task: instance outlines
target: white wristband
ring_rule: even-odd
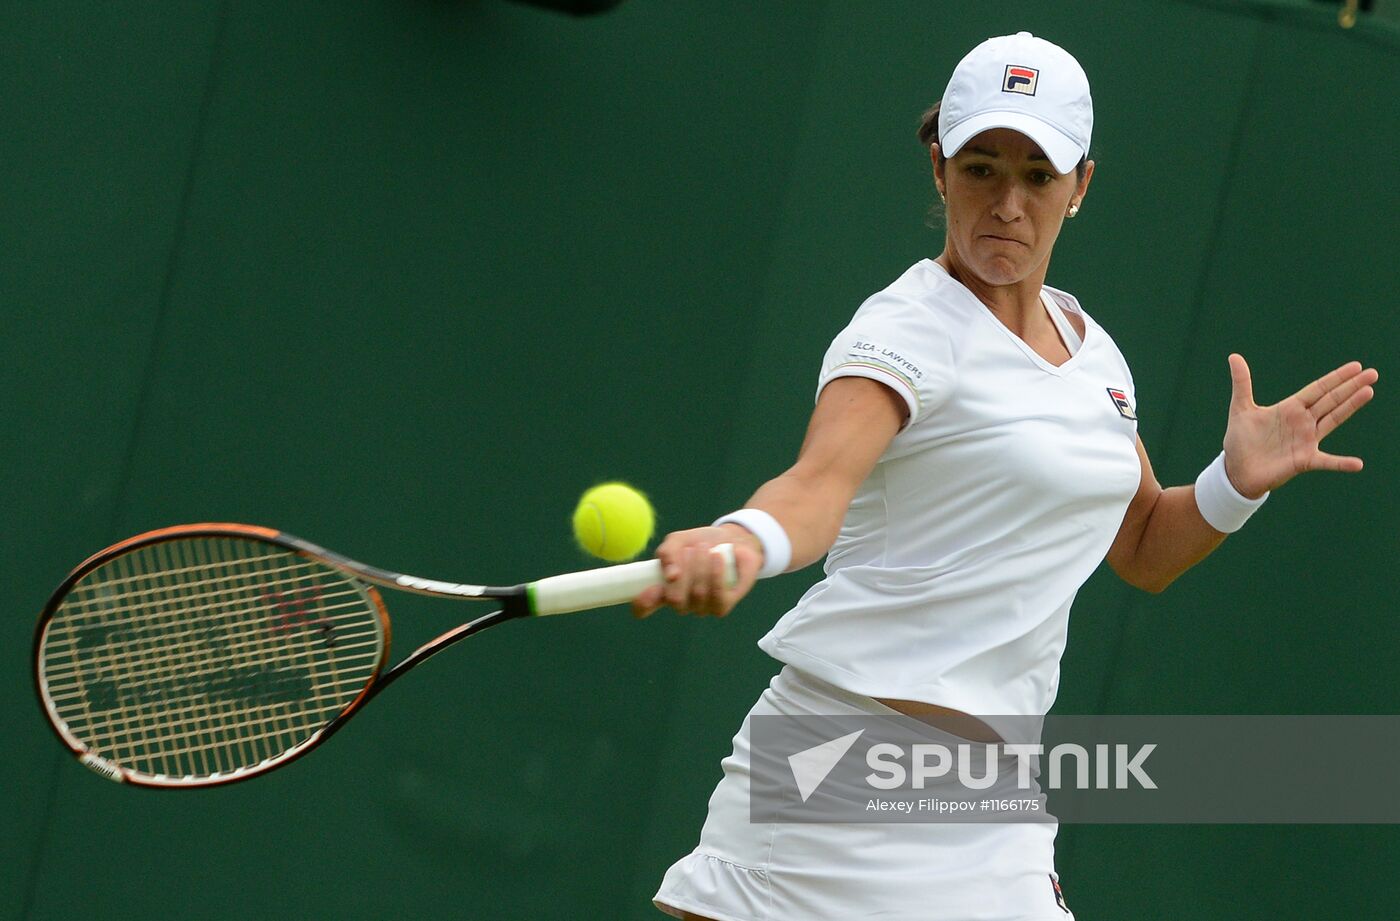
[[[764,560],[757,578],[766,578],[780,574],[785,571],[791,561],[792,549],[790,539],[781,525],[771,514],[757,508],[744,508],[721,517],[712,523],[715,527],[729,522],[737,524],[754,534],[763,548]]]
[[[1195,500],[1202,516],[1213,529],[1226,533],[1237,531],[1264,502],[1268,496],[1268,491],[1256,499],[1249,499],[1238,492],[1228,478],[1225,466],[1225,455],[1223,450],[1218,457],[1200,473],[1195,484]]]

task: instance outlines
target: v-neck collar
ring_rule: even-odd
[[[943,266],[932,259],[923,260],[954,283],[957,287],[985,318],[997,328],[1036,365],[1048,373],[1058,376],[1064,376],[1074,369],[1079,358],[1088,349],[1091,332],[1089,323],[1085,322],[1085,332],[1078,349],[1073,351],[1068,360],[1057,366],[1048,361],[998,318],[994,312],[969,289],[954,278]],[[1042,288],[1039,299],[1056,329],[1058,336],[1064,339],[1052,310],[1060,309],[1058,305],[1052,306],[1049,301],[1047,292]],[[1069,349],[1067,341],[1064,346]]]

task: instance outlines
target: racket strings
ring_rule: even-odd
[[[162,625],[160,605],[152,605],[145,613],[143,630],[125,632],[116,643],[102,629],[101,619],[92,617],[92,605],[74,605],[73,612],[90,615],[68,622],[79,626],[71,644],[75,650],[91,650],[75,659],[81,698],[87,720],[76,728],[94,743],[98,751],[116,760],[131,759],[133,755],[148,753],[147,734],[141,735],[132,732],[133,722],[144,719],[141,695],[132,692],[159,686],[152,684],[151,661],[167,661],[172,668],[188,667],[189,652],[172,640],[157,655],[150,652],[163,647],[151,645],[151,635]],[[177,605],[179,583],[166,585],[159,601]],[[124,574],[131,568],[127,559],[119,559],[107,569]],[[136,585],[135,577],[124,575],[117,579],[91,580],[99,585],[102,581]],[[132,679],[119,685],[115,680],[119,668]],[[164,569],[190,570],[189,566],[178,567],[163,561]],[[115,691],[126,699],[121,706],[111,699]],[[199,712],[200,722],[207,720],[208,703]],[[59,653],[59,644],[55,643],[52,653]],[[157,556],[166,548],[150,551]],[[143,585],[150,584],[149,574]]]
[[[164,641],[171,642],[191,641],[197,639],[208,639],[234,626],[245,623],[250,619],[266,615],[269,606],[261,605],[231,611],[224,602],[200,606],[190,606],[182,609],[186,615],[208,613],[209,623],[201,623],[171,630],[161,635]],[[362,620],[363,603],[357,600],[319,606],[315,609],[317,616],[312,623],[358,622]],[[104,631],[113,627],[124,627],[145,622],[145,618],[134,618],[124,621],[104,621],[92,628]],[[56,638],[51,641],[54,652],[60,652],[75,646],[75,640],[71,638]],[[359,593],[354,591],[326,592],[319,596],[319,600],[351,596],[359,600]],[[288,616],[287,624],[267,626],[266,629],[290,629],[303,618]],[[78,638],[76,642],[78,646],[92,646],[95,640]],[[331,611],[346,611],[347,613],[326,615]]]
[[[198,752],[204,762],[210,754],[216,756],[212,769],[206,763],[203,769],[224,770],[237,761],[222,757],[217,746],[235,737],[242,757],[263,760],[272,753],[255,743],[261,738],[268,737],[268,733],[250,735],[242,725],[248,721],[239,717],[238,697],[229,700],[227,694],[209,693],[209,688],[195,685],[195,706],[185,708],[186,714],[161,712],[170,721],[182,716],[193,719],[196,728],[204,731],[196,734],[197,745],[171,745],[169,737],[177,733],[149,733],[145,746],[134,748],[135,752],[158,750],[164,759],[188,751]],[[245,626],[240,635],[252,638],[251,649],[247,649],[248,643],[228,643],[228,635],[222,637],[225,644],[214,664],[223,670],[223,689],[252,686],[252,695],[241,695],[244,703],[254,700],[264,705],[278,701],[257,700],[258,694],[266,694],[269,676],[275,682],[287,674],[288,657],[284,648],[282,667],[266,668],[240,662],[253,663],[254,656],[268,658],[268,637],[259,630],[248,631]],[[269,710],[264,706],[260,715],[264,720],[271,716],[274,729],[279,733],[304,729],[305,723],[296,719],[296,713],[283,706]],[[263,561],[257,561],[253,572],[270,575],[274,567]],[[159,680],[160,675],[143,675],[147,683],[134,689],[139,702],[141,688],[150,688],[152,679]],[[304,688],[283,688],[280,698],[304,692]],[[208,731],[212,722],[218,722],[219,733],[211,735]],[[149,670],[150,662],[143,660],[137,664]],[[240,601],[246,600],[246,591],[236,594]],[[215,706],[201,705],[210,698]],[[235,608],[235,615],[247,610]],[[198,691],[206,692],[202,698]]]
[[[310,570],[305,576],[280,576],[278,588],[283,591],[296,591],[299,582],[307,582],[306,588],[316,587],[316,580],[324,578],[325,568],[315,562],[303,561],[294,565],[272,568],[265,572],[247,573],[233,573],[208,579],[184,581],[126,593],[108,594],[107,590],[112,583],[100,582],[95,585],[82,584],[71,592],[76,596],[81,592],[92,592],[85,597],[75,597],[74,602],[102,602],[104,615],[145,611],[164,594],[178,593],[183,602],[224,597],[229,591],[237,588],[242,581],[255,580],[265,584],[267,576],[301,570]],[[143,600],[124,606],[112,605],[116,601],[123,601],[144,596]],[[189,588],[211,586],[210,590],[203,592],[189,592]],[[120,625],[121,620],[109,620],[108,625]],[[187,572],[195,572],[193,568],[187,568]]]
[[[192,668],[181,667],[173,663],[155,660],[135,660],[131,663],[140,669],[144,685],[127,687],[123,696],[129,699],[138,691],[156,692],[186,689],[193,697],[202,689],[211,687],[214,680],[230,674],[222,661],[195,662]],[[83,674],[75,669],[49,676],[49,695],[55,702],[84,697]],[[378,658],[380,645],[376,636],[371,631],[363,631],[350,637],[363,641],[341,645],[341,652],[363,649],[371,650],[360,655],[340,655],[337,660],[340,665],[359,660]],[[280,660],[286,664],[307,664],[312,657],[308,654],[288,653]],[[117,696],[114,689],[102,685],[93,689],[99,694],[106,694],[95,702],[100,705]],[[246,644],[236,651],[251,652],[257,646]],[[164,713],[178,713],[181,708],[166,706]],[[93,684],[107,679],[98,678]]]
[[[74,593],[91,590],[131,584],[148,579],[148,573],[129,576],[90,580],[86,578],[71,590]],[[243,558],[239,562],[249,565],[268,560],[296,560],[295,565],[288,568],[304,568],[318,565],[306,561],[280,548],[277,552]],[[176,576],[208,569],[208,563],[195,563],[190,565],[172,566],[162,571],[163,576]],[[182,584],[197,584],[197,582],[182,580]],[[275,569],[269,571],[279,571]]]
[[[180,731],[180,720],[183,715],[187,720],[201,708],[193,707],[170,709],[164,713],[169,731],[162,733],[158,726],[141,738],[132,742],[133,748],[148,756],[164,758],[193,754],[217,754],[217,750],[209,747],[206,740],[192,737],[187,733]],[[223,722],[219,728],[226,732],[235,732],[234,740],[242,747],[261,741],[280,738],[286,734],[286,728],[260,715],[239,721]],[[322,700],[328,704],[341,704],[347,691],[351,700],[363,686],[363,681],[353,681],[343,685],[334,693],[307,700],[308,705]],[[299,739],[288,745],[277,745],[257,756],[250,763],[257,765],[296,745]],[[99,732],[105,728],[100,720],[93,722],[92,729]],[[217,770],[231,770],[241,765],[236,762]],[[203,771],[196,774],[210,774],[216,771]],[[170,776],[190,776],[173,774],[162,772]],[[312,729],[321,728],[317,723]]]
[[[133,550],[102,565],[79,582],[54,615],[44,640],[43,665],[52,708],[73,734],[98,755],[140,773],[168,777],[214,776],[239,771],[279,758],[308,740],[358,695],[377,670],[384,651],[379,610],[362,586],[337,570],[261,541],[230,538],[181,538]]]

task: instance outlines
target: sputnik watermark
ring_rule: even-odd
[[[1043,805],[1043,800],[1036,798],[1009,799],[1005,798],[985,798],[978,800],[947,800],[934,797],[915,800],[890,800],[875,798],[869,799],[865,806],[866,812],[895,812],[912,815],[917,812],[946,817],[996,811],[1038,813]]]
[[[1017,790],[1033,789],[1032,773],[1037,757],[1047,754],[1043,744],[986,744],[981,754],[982,774],[976,777],[972,743],[957,744],[956,757],[948,746],[936,743],[915,743],[906,751],[904,747],[891,743],[878,743],[867,748],[866,761],[873,771],[864,778],[874,789],[891,790],[908,786],[921,791],[929,781],[945,778],[955,771],[959,785],[971,790],[989,789],[998,783],[1000,766],[1007,758],[1015,761]],[[1157,789],[1156,784],[1144,769],[1144,762],[1156,747],[1155,743],[1140,744],[1130,755],[1130,745],[1096,744],[1093,756],[1084,746],[1074,743],[1055,745],[1048,753],[1049,768],[1048,781],[1042,789],[1061,789],[1066,779],[1065,760],[1073,761],[1073,776],[1069,782],[1077,789],[1091,789],[1091,757],[1093,766],[1092,789],[1128,789],[1131,782],[1143,789]]]
[[[1260,716],[978,717],[997,742],[974,741],[912,719],[880,716],[786,716],[763,714],[748,719],[750,818],[763,822],[886,822],[1383,823],[1400,824],[1400,786],[1383,781],[1375,766],[1400,762],[1400,716]]]

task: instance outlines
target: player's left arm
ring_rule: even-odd
[[[1150,592],[1160,592],[1179,575],[1209,554],[1223,541],[1227,535],[1212,528],[1201,515],[1196,505],[1193,485],[1163,488],[1156,478],[1143,442],[1139,436],[1136,447],[1141,467],[1141,481],[1107,556],[1107,561],[1120,578],[1134,586]]]
[[[1300,473],[1311,470],[1361,471],[1361,458],[1332,455],[1319,450],[1319,442],[1372,398],[1378,373],[1354,361],[1335,369],[1279,403],[1261,407],[1254,403],[1250,373],[1243,357],[1233,353],[1229,359],[1232,381],[1232,396],[1224,443],[1226,472],[1234,489],[1251,500],[1276,489]],[[1146,591],[1159,592],[1216,548],[1227,535],[1208,524],[1197,506],[1194,484],[1163,489],[1154,475],[1145,447],[1139,437],[1136,447],[1142,470],[1140,484],[1106,558],[1122,579]]]

